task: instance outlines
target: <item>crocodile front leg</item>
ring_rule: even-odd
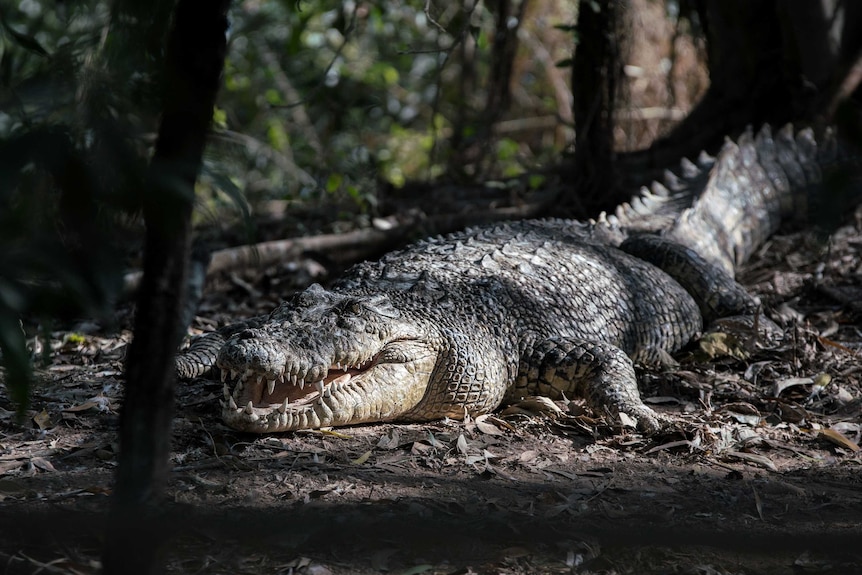
[[[197,377],[201,377],[209,373],[215,365],[218,354],[225,342],[234,334],[247,329],[260,327],[269,317],[264,315],[255,317],[242,321],[224,326],[216,331],[208,332],[192,338],[188,347],[178,353],[175,360],[175,367],[178,379],[187,380]]]
[[[402,416],[403,420],[424,421],[449,417],[460,420],[467,414],[474,416],[492,411],[500,405],[507,390],[507,384],[516,372],[516,358],[514,354],[507,354],[497,346],[492,338],[478,330],[469,334],[444,328],[438,340],[437,361],[432,373],[428,377],[427,389],[421,402],[412,410]]]
[[[638,389],[633,363],[623,350],[608,343],[568,338],[550,338],[529,346],[522,352],[516,384],[507,397],[508,401],[515,401],[530,395],[543,395],[558,399],[562,394],[569,398],[577,396],[584,398],[591,407],[599,412],[608,413],[616,420],[621,412],[636,420],[638,429],[647,434],[656,433],[661,427],[659,416],[642,402]]]

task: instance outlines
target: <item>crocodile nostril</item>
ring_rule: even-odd
[[[237,334],[237,338],[241,340],[252,339],[256,337],[256,330],[250,329],[246,329]]]

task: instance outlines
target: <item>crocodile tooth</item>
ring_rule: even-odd
[[[231,395],[230,390],[226,382],[223,386],[223,395],[226,401]]]
[[[230,397],[229,400],[229,407],[234,410],[236,410],[239,408],[238,407],[233,397]]]
[[[244,388],[244,384],[242,380],[241,380],[237,382],[236,387],[236,392],[238,393],[242,392],[243,388]]]
[[[331,385],[329,387],[325,387],[323,393],[324,397],[331,398],[332,394],[332,390]]]
[[[320,395],[319,394],[318,402],[322,404],[323,403],[324,391],[324,382],[321,380],[314,382],[315,387],[319,393]]]
[[[247,404],[244,410],[246,414],[252,414],[254,413],[252,400],[251,402],[251,399]]]
[[[239,376],[239,372],[237,370],[231,369],[230,370],[230,379],[235,381],[236,380],[237,380]]]
[[[330,394],[326,397],[330,397],[332,392],[333,393],[342,391],[346,384],[352,377],[349,373],[345,373],[337,378],[330,382],[329,387],[331,390]]]
[[[226,405],[227,407],[227,402],[223,400],[219,400],[219,403],[222,409],[225,409]]]
[[[276,384],[276,380],[272,379],[267,381],[267,386],[268,392],[270,395],[274,393],[275,388]]]
[[[223,369],[221,370],[220,371],[220,378],[223,383],[227,381],[228,375],[228,371]]]
[[[262,383],[263,379],[263,375],[257,375],[256,378],[256,382],[259,386]]]
[[[279,413],[284,414],[286,411],[288,407],[289,402],[288,398],[285,398],[282,404],[279,405],[278,410]]]
[[[243,373],[242,378],[243,380],[247,380],[254,374],[251,369],[248,369]]]
[[[301,391],[304,387],[305,382],[304,379],[300,379],[298,382],[298,384],[300,388]]]

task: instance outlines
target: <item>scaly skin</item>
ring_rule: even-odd
[[[631,359],[653,360],[686,344],[702,327],[696,302],[681,286],[655,267],[609,246],[583,244],[578,237],[568,236],[559,222],[534,223],[516,223],[425,242],[388,255],[380,262],[357,265],[330,292],[314,285],[274,311],[261,328],[242,331],[228,340],[217,357],[220,370],[244,380],[227,398],[222,415],[230,426],[247,431],[269,432],[387,420],[428,420],[484,413],[494,409],[502,402],[541,392],[552,397],[583,395],[596,407],[631,416],[645,432],[659,427],[657,415],[640,401]]]
[[[737,144],[728,143],[713,166],[711,159],[684,166],[684,180],[668,175],[666,188],[659,183],[610,215],[588,222],[561,220],[525,221],[473,229],[421,242],[376,261],[355,266],[328,291],[314,285],[277,308],[270,316],[211,335],[210,344],[193,344],[192,365],[177,363],[190,374],[215,363],[235,386],[224,385],[223,420],[235,429],[260,433],[393,420],[416,421],[481,414],[528,395],[583,396],[592,407],[615,418],[625,413],[647,434],[660,428],[661,420],[640,398],[632,361],[656,361],[686,345],[701,329],[703,321],[754,310],[757,305],[732,278],[733,272],[781,222],[811,200],[823,157],[809,131],[793,137],[791,129],[783,129],[775,139],[766,127],[755,137],[746,133]]]

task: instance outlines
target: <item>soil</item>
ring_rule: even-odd
[[[261,436],[242,434],[223,426],[217,413],[222,384],[205,380],[179,384],[174,425],[172,467],[163,514],[154,518],[128,518],[162,535],[168,573],[448,574],[625,573],[862,573],[862,457],[859,450],[862,402],[862,210],[854,223],[826,238],[800,233],[775,237],[740,274],[740,280],[762,299],[764,312],[782,327],[782,336],[772,342],[738,333],[708,336],[676,356],[677,365],[641,367],[642,393],[648,402],[675,422],[665,433],[647,438],[628,429],[612,428],[576,400],[555,403],[540,398],[470,421],[443,421],[420,425],[389,424]],[[19,420],[4,389],[0,388],[0,571],[15,573],[98,573],[104,523],[117,455],[116,428],[122,397],[122,359],[130,334],[87,322],[52,336],[49,363],[40,367],[30,410]],[[327,263],[305,260],[212,281],[195,326],[199,329],[271,309],[279,298],[309,282],[327,280]],[[129,325],[129,311],[123,311],[117,325]]]

